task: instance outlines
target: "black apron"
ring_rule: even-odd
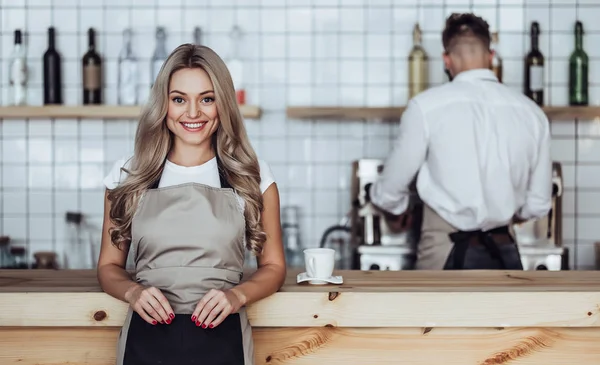
[[[523,270],[520,254],[516,243],[510,234],[508,226],[504,226],[485,231],[480,230],[472,231],[460,231],[448,234],[454,245],[444,267],[444,270]]]

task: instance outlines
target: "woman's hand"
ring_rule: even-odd
[[[137,284],[125,293],[125,298],[129,303],[134,311],[140,315],[146,322],[155,325],[159,322],[169,324],[174,317],[174,313],[168,301],[159,289],[152,287],[147,287]]]
[[[192,314],[191,320],[195,322],[197,326],[202,326],[202,328],[214,328],[224,321],[229,314],[237,312],[244,304],[245,300],[242,294],[232,289],[224,291],[212,289],[200,300]]]

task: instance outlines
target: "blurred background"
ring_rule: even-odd
[[[172,49],[184,42],[198,42],[216,50],[231,66],[237,89],[244,89],[247,110],[260,110],[260,116],[248,114],[245,123],[258,156],[270,164],[281,192],[282,218],[289,251],[320,245],[340,245],[364,231],[364,220],[357,219],[360,200],[352,185],[359,184],[360,161],[380,161],[388,154],[400,119],[379,117],[372,107],[403,107],[408,101],[409,54],[419,39],[427,56],[426,69],[428,87],[448,82],[443,70],[441,34],[446,17],[453,12],[474,12],[484,18],[497,36],[494,46],[502,60],[502,82],[516,90],[523,91],[525,57],[531,49],[530,27],[534,21],[540,25],[539,48],[544,57],[543,82],[544,107],[569,106],[569,59],[575,48],[575,21],[583,22],[583,47],[589,58],[589,108],[577,117],[551,121],[553,159],[561,166],[557,183],[562,207],[552,219],[560,225],[557,240],[570,251],[567,259],[570,269],[595,269],[594,242],[600,238],[600,123],[593,112],[600,103],[600,1],[594,0],[419,0],[0,0],[0,104],[0,234],[10,244],[2,246],[3,265],[30,267],[40,264],[34,253],[42,251],[56,252],[64,268],[72,242],[86,242],[94,252],[102,220],[104,188],[101,181],[116,159],[130,154],[136,126],[134,107],[145,102],[157,67]],[[306,117],[318,106],[365,107],[368,115],[354,118]],[[55,50],[49,53],[48,73],[58,72],[53,60],[60,58],[60,86],[44,80],[44,55],[48,53],[52,26]],[[26,86],[19,90],[10,87],[10,79],[20,61],[26,66]],[[55,93],[60,92],[59,105],[76,107],[54,111],[40,107]],[[96,90],[83,99],[84,63],[89,64],[87,88]],[[76,108],[85,103],[94,104],[100,108],[87,114]],[[20,99],[26,106],[7,108]],[[288,113],[290,107],[300,111],[296,116]],[[338,225],[331,233],[323,237],[329,227]]]

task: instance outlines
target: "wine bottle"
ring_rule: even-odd
[[[415,24],[413,31],[413,46],[408,57],[408,98],[410,99],[427,88],[427,62],[428,58],[424,48],[421,44],[421,29],[418,24]]]
[[[138,67],[137,60],[132,51],[132,32],[130,28],[123,30],[123,47],[119,54],[118,63],[118,104],[123,105],[133,105],[137,104],[138,92],[137,86],[138,82]]]
[[[491,68],[494,73],[498,79],[499,82],[502,82],[502,76],[503,66],[502,59],[498,51],[498,32],[493,32],[491,36],[491,47],[493,51],[493,55],[491,64]]]
[[[428,79],[427,72],[427,67],[428,57],[424,49],[421,44],[422,37],[420,28],[418,24],[415,24],[413,31],[413,47],[408,57],[409,65],[409,99],[413,97],[427,88]]]
[[[539,48],[539,37],[540,31],[538,22],[533,22],[531,26],[530,37],[531,35],[531,50],[527,55],[525,60],[524,81],[524,93],[541,107],[544,103],[544,93],[543,89],[544,85],[544,57]]]
[[[155,50],[151,62],[151,78],[150,82],[152,87],[159,73],[162,66],[166,60],[168,56],[166,50],[166,30],[162,27],[157,27],[156,32],[156,41]]]
[[[101,71],[102,62],[100,56],[96,51],[95,46],[95,32],[93,28],[89,28],[88,33],[88,50],[84,55],[82,60],[83,72],[83,104],[102,104],[101,95],[101,88],[102,84]]]
[[[232,55],[227,59],[226,64],[232,78],[234,85],[237,103],[243,106],[246,102],[246,96],[244,82],[243,78],[244,74],[244,65],[238,54],[239,53],[240,43],[242,36],[240,28],[236,25],[231,29],[230,35],[232,50]]]
[[[588,105],[588,66],[589,60],[587,55],[583,48],[583,36],[584,32],[582,23],[578,20],[575,25],[575,49],[570,57],[569,64],[569,105],[578,106]]]
[[[9,71],[9,105],[26,105],[27,99],[27,69],[25,56],[25,52],[22,41],[22,33],[20,29],[14,31],[14,47],[10,62]]]
[[[55,29],[51,26],[48,30],[48,48],[43,57],[43,70],[44,104],[62,104],[62,91],[61,58],[55,47]]]

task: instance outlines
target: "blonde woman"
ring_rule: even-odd
[[[138,125],[133,156],[117,162],[104,181],[107,188],[102,243],[98,267],[98,279],[105,293],[131,304],[118,341],[117,365],[155,364],[172,365],[197,364],[253,364],[253,343],[245,306],[270,295],[281,287],[286,276],[279,215],[279,194],[269,167],[257,158],[249,142],[236,101],[232,79],[224,63],[216,53],[204,46],[184,44],[173,51],[160,70]],[[257,255],[258,270],[240,284],[246,248]],[[124,270],[129,251],[134,263],[134,279]]]

